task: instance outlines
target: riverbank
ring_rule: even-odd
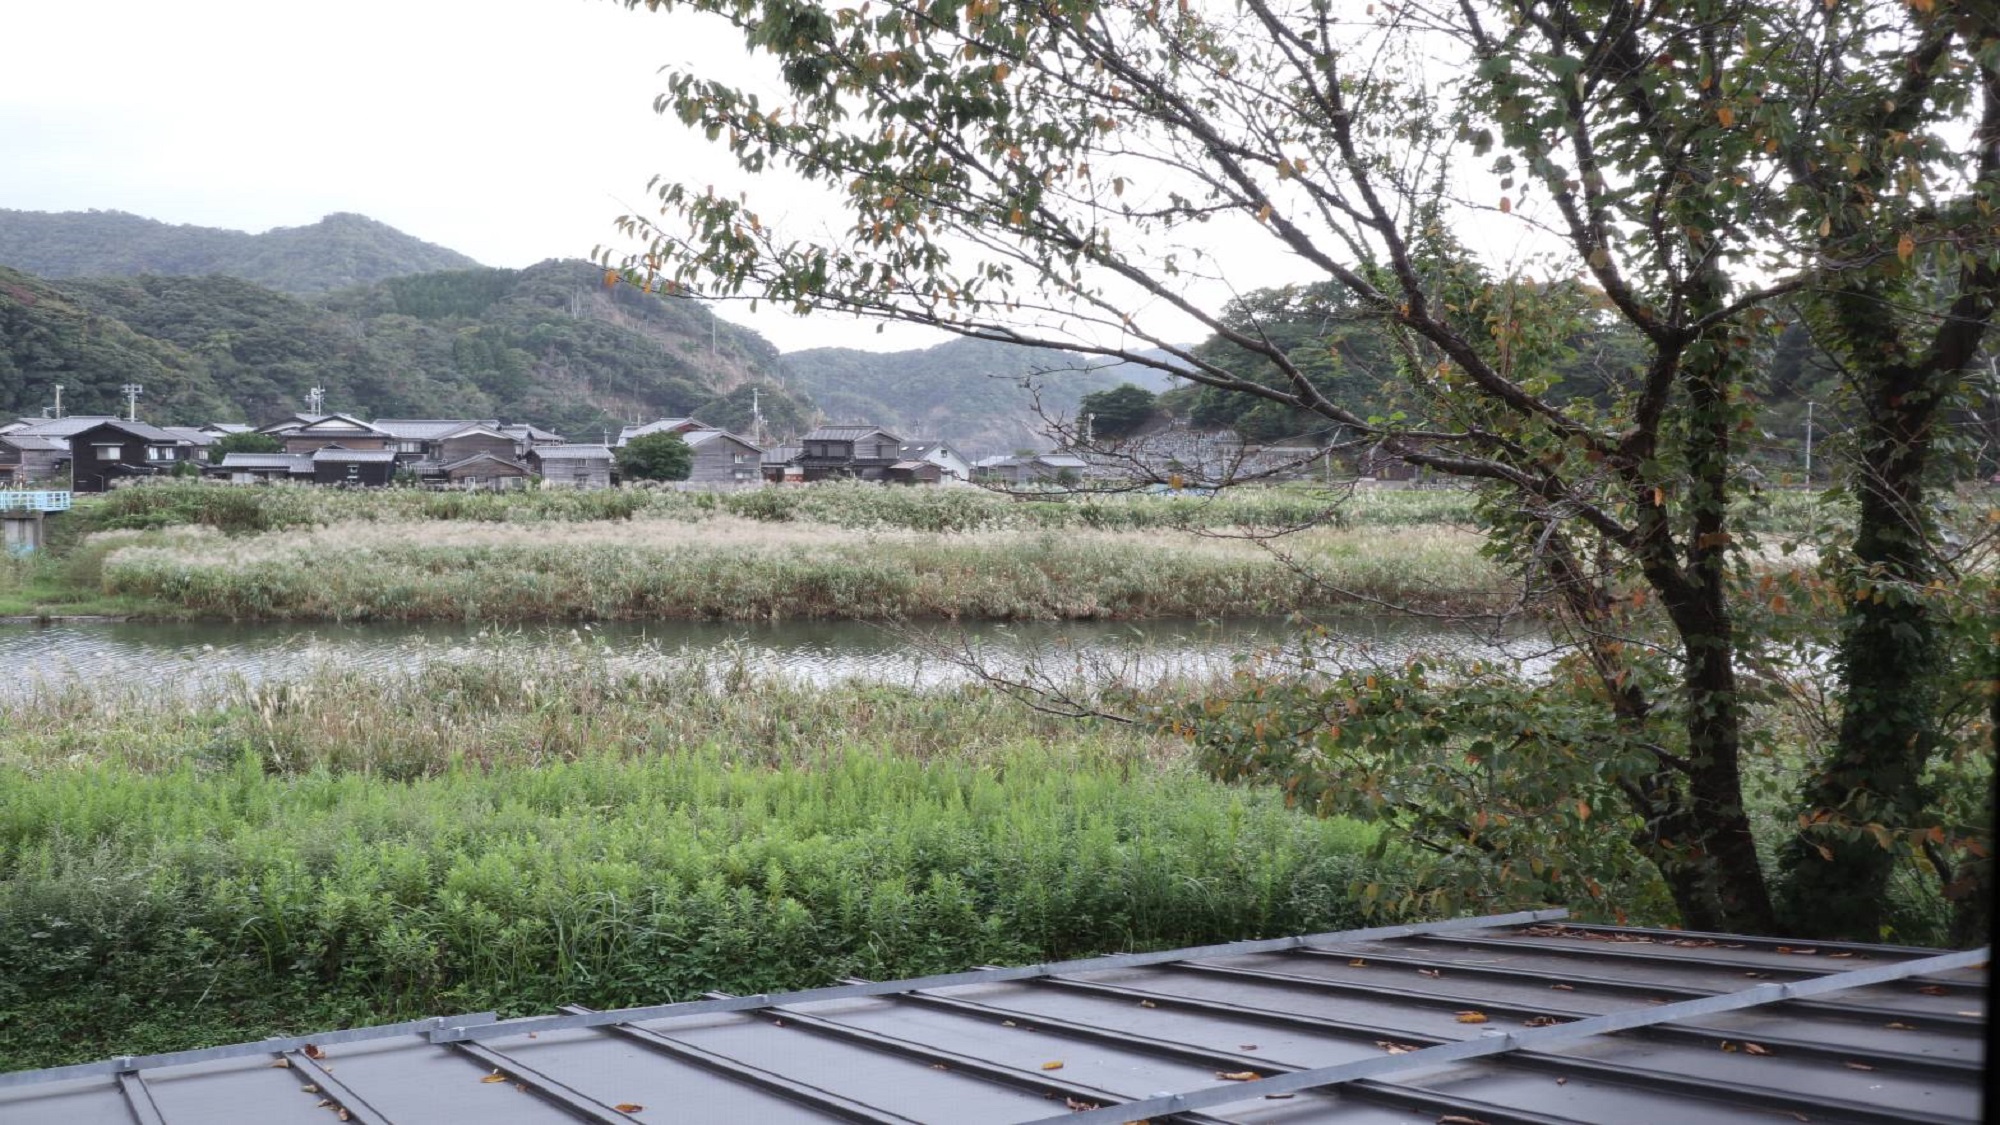
[[[0,1070],[449,1011],[527,1012],[566,1002],[608,1006],[686,998],[709,989],[757,991],[1127,949],[1168,947],[1357,924],[1359,888],[1399,878],[1396,850],[1371,858],[1372,829],[1290,812],[1276,792],[1220,786],[1195,772],[1181,740],[1148,725],[1052,719],[980,689],[931,691],[745,679],[727,668],[680,661],[619,671],[585,654],[513,647],[509,659],[435,666],[403,681],[371,680],[327,666],[300,683],[242,688],[197,701],[131,686],[47,694],[7,710],[0,747]]]

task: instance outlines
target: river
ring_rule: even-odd
[[[914,685],[948,684],[972,679],[969,662],[1006,676],[1046,676],[1068,682],[1142,681],[1223,673],[1250,653],[1296,653],[1300,627],[1282,619],[932,625],[904,628],[854,622],[794,622],[760,626],[671,622],[494,628],[390,625],[104,624],[0,625],[0,701],[92,684],[121,689],[144,688],[197,695],[236,684],[287,680],[330,665],[387,676],[405,675],[431,662],[491,658],[494,646],[582,646],[616,665],[696,658],[718,667],[825,682],[855,679]],[[1340,621],[1319,644],[1322,666],[1397,663],[1418,651],[1519,658],[1535,664],[1546,642],[1538,633],[1515,629],[1497,640],[1489,633],[1384,619],[1356,618]]]

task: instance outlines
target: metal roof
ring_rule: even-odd
[[[12,431],[16,434],[65,438],[105,422],[122,420],[114,416],[73,415],[59,419],[22,419],[23,426]]]
[[[762,449],[747,439],[731,432],[714,428],[687,431],[680,434],[685,444],[695,448],[715,439],[727,439],[760,454],[761,460]]]
[[[627,425],[622,428],[617,444],[623,446],[634,438],[660,432],[685,434],[690,432],[716,429],[690,416],[659,419],[648,423]]]
[[[892,433],[881,428],[867,425],[831,425],[818,428],[808,433],[800,441],[805,442],[834,441],[860,441],[878,433],[897,445],[902,445],[902,440]]]
[[[389,462],[395,460],[395,454],[391,451],[356,450],[343,448],[337,445],[331,445],[316,450],[309,455],[310,459],[315,462],[323,461],[331,463],[366,463]]]
[[[529,456],[547,460],[611,460],[611,451],[608,446],[588,444],[542,446],[531,450]]]
[[[371,423],[375,428],[401,440],[435,440],[464,429],[477,426],[491,428],[498,427],[498,422],[492,419],[479,420],[469,419],[406,419],[378,418]]]
[[[1962,953],[1561,924],[1547,911],[762,995],[498,1021],[487,1015],[453,1017],[0,1076],[0,1121],[67,1125],[357,1121],[362,1123],[632,1121],[1115,1123],[1479,1122],[1488,1125],[1601,1122],[1895,1122],[1980,1120],[1986,950]]]
[[[66,440],[60,438],[41,436],[20,432],[0,433],[0,441],[21,451],[54,452],[70,452],[70,446]]]
[[[313,454],[258,453],[226,453],[219,465],[223,469],[283,469],[293,473],[311,474],[312,470]]]

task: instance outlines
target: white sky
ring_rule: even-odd
[[[626,9],[610,0],[484,0],[481,4],[367,0],[312,5],[253,0],[58,0],[49,4],[19,0],[0,19],[0,207],[44,211],[115,209],[161,220],[253,231],[308,224],[333,211],[356,211],[494,266],[521,267],[551,257],[585,257],[599,244],[615,244],[614,218],[646,204],[646,182],[657,172],[696,182],[731,176],[725,153],[651,110],[669,64],[745,58],[741,42],[702,21]],[[877,348],[924,346],[939,335],[822,315],[802,318],[730,304],[721,315],[756,328],[784,350],[827,345]]]

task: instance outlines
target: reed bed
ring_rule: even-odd
[[[914,619],[1053,620],[1260,616],[1378,608],[1380,602],[1408,602],[1429,608],[1480,609],[1505,605],[1511,592],[1502,574],[1478,558],[1476,537],[1442,528],[1311,533],[1286,541],[1284,558],[1251,541],[1156,532],[981,532],[946,536],[914,531],[868,531],[717,516],[700,521],[642,520],[561,525],[362,523],[234,538],[184,527],[107,551],[100,568],[106,596],[158,603],[181,615],[252,620],[400,621]]]
[[[968,487],[900,488],[861,483],[831,483],[722,492],[682,491],[662,486],[633,486],[595,493],[552,488],[501,493],[434,492],[409,489],[347,490],[283,484],[248,487],[173,480],[126,486],[80,508],[91,528],[145,530],[187,525],[212,527],[236,534],[358,522],[568,523],[649,518],[687,520],[730,515],[770,523],[818,523],[858,529],[900,529],[941,533],[1009,530],[1218,528],[1231,527],[1280,528],[1319,525],[1403,527],[1472,523],[1474,512],[1471,492],[1324,488],[1302,485],[1235,489],[1211,497],[1113,493],[1020,497]]]
[[[8,712],[0,739],[0,1070],[451,1010],[538,1011],[566,1001],[608,1006],[828,983],[844,975],[886,976],[1337,927],[1361,918],[1351,886],[1389,870],[1369,829],[1288,812],[1273,793],[1226,788],[1200,777],[1159,733],[1110,723],[1059,722],[974,692],[745,682],[725,666],[616,670],[584,653],[523,653],[512,666],[473,660],[396,685],[327,667],[286,688],[240,687],[195,701],[138,691],[45,695]]]

